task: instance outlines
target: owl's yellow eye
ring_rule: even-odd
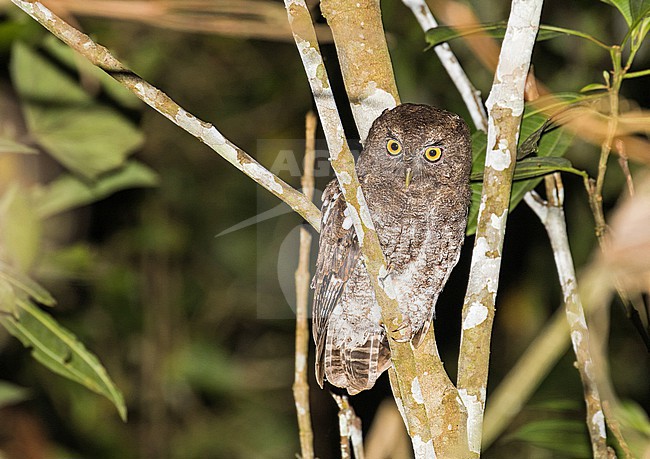
[[[402,149],[402,145],[396,140],[390,138],[387,142],[386,146],[387,150],[390,155],[395,156],[401,153]]]
[[[427,147],[424,153],[424,156],[427,161],[431,162],[435,162],[439,160],[441,158],[442,154],[442,148],[438,147]]]

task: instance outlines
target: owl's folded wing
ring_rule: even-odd
[[[313,335],[316,346],[316,374],[317,380],[322,387],[324,376],[323,359],[328,323],[331,313],[341,297],[343,290],[359,259],[360,249],[351,219],[346,214],[347,205],[336,181],[332,180],[326,188],[323,194],[323,200],[321,230],[315,276],[312,281],[312,286],[315,290],[312,314]]]

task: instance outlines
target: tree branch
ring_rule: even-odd
[[[564,297],[565,308],[571,335],[571,339],[576,356],[578,369],[584,389],[587,413],[587,424],[590,436],[594,458],[605,459],[609,457],[606,442],[606,433],[605,422],[599,393],[594,376],[594,365],[591,355],[589,341],[589,333],[580,297],[567,235],[565,218],[563,208],[564,192],[559,174],[558,173],[546,177],[547,201],[543,201],[536,193],[527,193],[524,198],[546,228],[551,244]]]
[[[394,108],[399,102],[399,96],[395,81],[389,53],[381,20],[380,0],[321,0],[321,10],[331,28],[346,89],[361,141],[365,139],[374,120],[387,108]]]
[[[501,261],[501,253],[505,231],[520,124],[524,106],[524,87],[541,14],[542,0],[513,0],[511,10],[492,89],[486,104],[489,114],[487,150],[482,195],[467,291],[463,307],[461,345],[459,359],[458,384],[459,394],[468,410],[468,441],[470,448],[476,455],[480,454],[482,429],[489,361],[490,342]]]
[[[229,141],[212,125],[195,117],[177,104],[165,94],[138,76],[126,67],[105,48],[95,43],[86,35],[68,24],[53,13],[39,1],[12,0],[13,3],[32,17],[54,35],[87,59],[94,65],[100,68],[132,92],[139,98],[171,121],[200,140],[241,171],[263,187],[285,202],[311,225],[318,230],[320,226],[320,211],[309,199],[273,174],[241,149]]]
[[[398,342],[400,325],[404,319],[398,307],[392,279],[386,269],[386,263],[372,219],[356,173],[354,158],[349,149],[316,38],[310,14],[304,0],[284,0],[296,43],[314,96],[329,149],[332,166],[346,201],[361,248],[368,274],[375,293],[375,297],[381,309],[382,321],[388,334],[391,351],[391,359],[396,371],[399,390],[395,398],[400,397],[406,414],[405,419],[418,458],[433,457],[434,455],[427,413],[419,392],[415,391],[419,386],[417,378],[418,374],[412,348],[410,342]]]
[[[310,277],[309,268],[310,261],[311,234],[303,225],[300,229],[299,263],[295,272],[296,296],[295,372],[293,387],[293,392],[297,413],[301,451],[301,459],[314,459],[313,436],[310,414],[308,374],[309,330],[308,317],[308,304]],[[306,141],[305,154],[303,162],[303,175],[301,181],[302,191],[311,202],[314,190],[315,136],[317,120],[315,114],[310,111],[306,117]]]
[[[473,122],[477,129],[486,132],[488,123],[487,116],[481,97],[481,93],[472,84],[450,47],[447,43],[443,43],[433,48],[460,94],[471,115]],[[422,29],[425,32],[438,26],[438,24],[431,12],[425,0],[403,0],[404,4],[411,9]]]

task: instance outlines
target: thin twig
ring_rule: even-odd
[[[594,376],[593,362],[589,342],[589,333],[580,297],[567,235],[565,218],[563,209],[564,193],[560,175],[556,173],[546,177],[547,201],[543,201],[537,194],[526,194],[524,199],[544,225],[549,236],[563,293],[566,313],[571,334],[571,338],[585,395],[587,415],[587,424],[590,435],[594,457],[600,459],[607,459],[609,455],[606,443],[606,433],[605,422],[599,393]]]
[[[336,402],[339,408],[338,416],[339,420],[340,437],[341,453],[342,459],[350,458],[350,441],[351,441],[355,459],[364,459],[365,457],[363,445],[361,420],[356,415],[348,400],[346,395],[339,396],[332,393],[332,396]]]
[[[524,88],[541,13],[542,0],[525,1],[513,0],[511,11],[492,88],[486,104],[489,115],[487,149],[482,195],[467,291],[465,298],[462,317],[462,330],[458,377],[458,392],[468,410],[468,441],[471,450],[477,457],[480,453],[482,429],[489,362],[490,342],[501,261],[501,253],[505,231],[520,123],[524,107]]]
[[[212,125],[197,118],[182,108],[164,93],[147,82],[128,69],[105,48],[92,41],[88,36],[71,26],[53,13],[39,1],[12,0],[13,3],[28,14],[58,38],[86,58],[94,65],[102,69],[146,103],[178,126],[196,137],[245,174],[289,205],[318,231],[320,224],[320,210],[302,194],[270,172],[249,155],[228,140]]]
[[[309,328],[308,321],[308,302],[310,278],[309,266],[311,242],[312,238],[308,229],[303,226],[300,230],[300,246],[298,267],[295,272],[296,298],[295,372],[293,387],[293,392],[297,413],[301,451],[301,459],[314,459],[313,434],[310,416],[308,373]],[[306,114],[306,140],[305,155],[303,161],[303,175],[301,180],[302,190],[306,197],[311,200],[314,192],[315,133],[317,120],[315,114],[311,111]]]
[[[434,47],[434,49],[444,67],[458,90],[470,113],[474,124],[478,130],[487,131],[487,115],[481,97],[481,93],[472,84],[450,47],[446,42]],[[404,4],[411,9],[422,29],[425,32],[430,29],[437,27],[438,25],[427,4],[424,0],[403,0]]]

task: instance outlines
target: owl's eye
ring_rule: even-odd
[[[442,151],[443,151],[441,147],[427,147],[425,150],[424,155],[425,159],[430,162],[434,162],[438,161],[441,157],[442,155]]]
[[[402,150],[402,146],[398,141],[393,139],[389,139],[386,145],[387,151],[390,155],[395,156],[399,155],[400,154]]]

